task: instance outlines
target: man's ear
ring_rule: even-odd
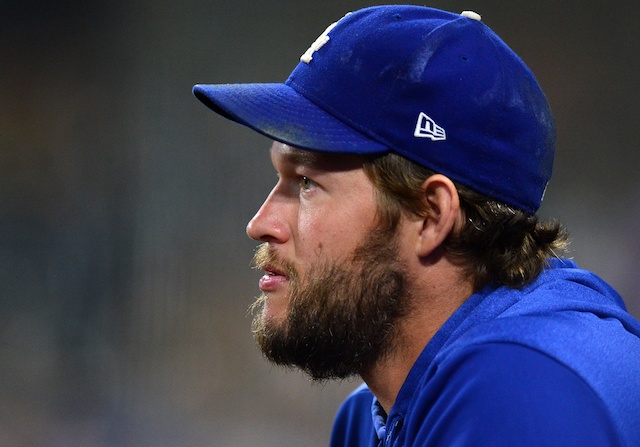
[[[460,204],[457,190],[453,182],[446,176],[439,174],[435,174],[424,181],[422,187],[427,208],[427,213],[422,222],[422,227],[416,245],[416,253],[419,257],[423,257],[427,256],[440,246],[449,234],[454,230],[457,219],[460,213]]]

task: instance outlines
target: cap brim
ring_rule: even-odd
[[[211,85],[199,84],[194,86],[193,94],[207,106],[217,113],[229,119],[244,125],[274,140],[304,149],[340,153],[369,154],[388,152],[388,147],[368,137],[337,119],[317,106],[288,85],[279,83],[258,84],[219,84]]]

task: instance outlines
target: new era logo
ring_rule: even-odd
[[[428,138],[433,141],[437,141],[446,140],[446,134],[445,129],[435,123],[435,121],[425,114],[426,113],[421,112],[418,117],[414,133],[414,136],[420,138]]]

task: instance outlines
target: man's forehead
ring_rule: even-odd
[[[284,163],[294,166],[300,166],[331,171],[342,171],[362,168],[365,157],[351,154],[338,154],[307,150],[298,148],[282,143],[274,142],[270,148],[272,162],[276,165],[278,163]]]

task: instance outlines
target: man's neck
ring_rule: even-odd
[[[407,377],[409,372],[417,359],[428,342],[428,340],[418,343],[404,343],[404,339],[399,345],[398,349],[388,355],[377,363],[369,370],[361,374],[362,378],[384,409],[388,415],[396,399],[399,392]]]
[[[408,315],[397,325],[395,337],[393,341],[395,348],[386,355],[369,370],[360,374],[362,378],[384,409],[388,415],[395,402],[399,392],[414,364],[428,343],[447,320],[474,291],[469,281],[448,282],[444,281],[438,283],[440,287],[432,288],[431,293],[422,287],[420,292],[414,294],[415,303]]]

